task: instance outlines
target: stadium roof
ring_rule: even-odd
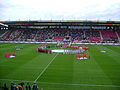
[[[120,21],[89,21],[75,20],[39,20],[41,21],[37,20],[35,21],[0,21],[0,23],[23,23],[32,22],[30,23],[39,22],[79,22],[83,23],[88,22],[89,23],[90,22],[91,23],[95,23],[93,22],[98,23],[120,23]]]

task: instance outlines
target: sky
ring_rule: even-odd
[[[0,0],[0,21],[16,21],[23,20],[21,21],[28,20],[92,20],[97,21],[95,20],[106,21],[120,21],[120,0]]]

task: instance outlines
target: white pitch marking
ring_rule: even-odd
[[[38,79],[38,78],[42,77],[41,76],[46,70],[56,57],[58,54],[58,52],[50,62],[43,70],[34,81],[35,83]]]

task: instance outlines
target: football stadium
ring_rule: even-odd
[[[37,89],[34,90],[120,90],[120,32],[120,21],[88,21],[66,20],[51,20],[45,21],[0,21],[0,88],[6,87],[10,90],[32,90],[33,86]],[[29,89],[24,89],[28,86]],[[7,88],[3,90],[8,90]]]

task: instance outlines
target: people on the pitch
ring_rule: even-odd
[[[29,81],[26,86],[25,85],[26,90],[31,90],[31,85],[30,87]]]
[[[17,87],[20,89],[18,90],[23,90],[23,87],[20,82]]]
[[[6,82],[2,88],[4,90],[9,90],[9,89],[6,84]]]
[[[38,90],[38,87],[36,83],[34,83],[32,87],[33,90]]]
[[[15,90],[15,85],[12,81],[10,88],[11,86],[11,90]]]
[[[37,83],[33,83],[33,85],[30,85],[28,81],[24,87],[24,84],[26,83],[22,82],[17,85],[15,83],[11,82],[10,86],[7,87],[6,82],[2,87],[1,85],[0,90],[34,90],[38,90],[38,86]],[[11,89],[9,89],[9,88],[10,88]]]

